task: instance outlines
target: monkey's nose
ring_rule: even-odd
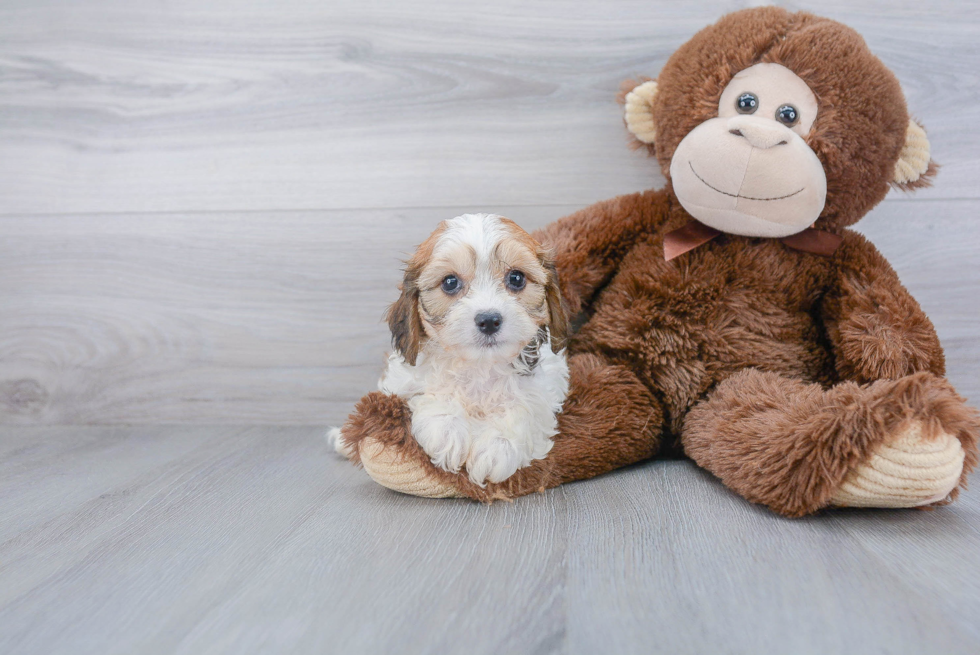
[[[789,137],[789,129],[773,120],[751,116],[739,116],[729,119],[727,126],[730,133],[738,137],[743,137],[755,148],[764,149],[787,144]]]
[[[475,316],[475,322],[480,332],[489,336],[495,334],[500,328],[502,321],[502,315],[498,312],[481,312]]]

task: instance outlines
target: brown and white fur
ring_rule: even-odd
[[[442,222],[408,262],[399,298],[387,312],[394,347],[378,385],[380,391],[405,398],[412,413],[412,435],[436,466],[455,473],[465,466],[469,478],[478,485],[502,481],[550,451],[559,413],[568,392],[568,370],[563,343],[567,332],[567,321],[550,253],[511,220],[492,214],[467,214]],[[340,452],[345,450],[337,428],[328,435]]]

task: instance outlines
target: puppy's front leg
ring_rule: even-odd
[[[468,476],[473,483],[483,487],[488,481],[493,483],[502,482],[512,475],[521,467],[522,457],[514,443],[500,433],[487,429],[474,442],[466,462],[466,468]]]
[[[412,413],[412,433],[414,438],[430,458],[433,464],[450,472],[459,472],[470,450],[470,441],[469,426],[466,415],[461,405],[455,400],[428,394],[423,394],[411,398],[408,403]]]
[[[476,431],[466,464],[467,473],[473,483],[483,486],[486,482],[499,483],[510,477],[519,469],[529,465],[534,459],[543,459],[551,449],[553,444],[551,437],[557,432],[554,414],[539,416],[526,407],[512,407],[502,414],[492,417],[480,424]],[[541,420],[548,424],[542,426]]]

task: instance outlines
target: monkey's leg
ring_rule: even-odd
[[[480,487],[472,483],[464,472],[453,474],[434,466],[411,436],[411,415],[404,400],[374,391],[360,401],[342,431],[346,444],[353,453],[352,460],[361,463],[372,478],[384,486],[409,494],[430,497],[468,497],[483,501],[512,498],[553,487],[565,482],[588,478],[654,456],[660,447],[663,418],[659,403],[627,368],[608,364],[594,355],[576,355],[569,360],[570,392],[558,421],[559,434],[554,437],[554,446],[545,458],[519,470],[505,481]]]
[[[907,507],[946,503],[953,499],[977,461],[978,418],[944,379],[925,372],[862,386],[848,381],[829,389],[750,368],[727,379],[690,411],[683,426],[682,441],[686,453],[742,496],[786,516],[803,516],[826,506]]]

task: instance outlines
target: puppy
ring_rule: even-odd
[[[568,391],[568,371],[563,343],[569,328],[558,285],[556,270],[547,251],[512,221],[493,214],[468,214],[443,222],[408,261],[399,299],[386,312],[394,349],[379,383],[379,390],[405,398],[412,413],[412,434],[436,466],[457,473],[464,465],[469,478],[477,485],[502,481],[550,451],[557,428],[557,418]],[[336,427],[328,436],[342,453],[345,447]]]

